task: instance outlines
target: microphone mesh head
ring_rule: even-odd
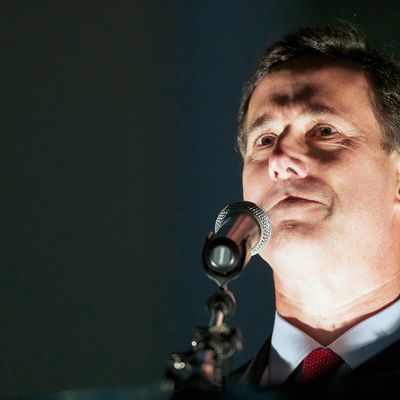
[[[268,216],[266,212],[255,204],[251,202],[245,201],[241,201],[243,202],[238,202],[227,205],[226,207],[222,209],[217,218],[215,224],[215,233],[219,230],[229,216],[230,217],[233,213],[242,212],[247,212],[251,214],[258,223],[260,228],[261,233],[259,242],[252,250],[251,255],[253,256],[257,254],[264,249],[268,242],[270,238],[271,234],[271,224]]]

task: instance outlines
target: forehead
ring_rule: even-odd
[[[337,60],[322,56],[303,56],[303,57],[283,63],[276,67],[261,80],[255,89],[250,99],[246,122],[246,131],[256,119],[267,112],[280,114],[280,116],[294,107],[300,108],[303,106],[307,108],[310,104],[322,104],[345,114],[352,112],[355,105],[368,111],[375,120],[374,95],[367,76],[360,67],[347,61]]]

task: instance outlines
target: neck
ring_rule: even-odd
[[[341,291],[342,296],[338,296],[336,292],[327,295],[327,290],[313,283],[313,289],[308,288],[303,294],[298,288],[295,294],[281,285],[278,277],[274,274],[276,290],[276,309],[281,316],[316,340],[322,345],[328,345],[350,328],[368,317],[377,313],[398,299],[400,291],[400,281],[399,276],[395,276],[383,283],[363,292],[354,290],[347,286],[347,291]]]
[[[325,237],[322,232],[317,232],[313,237],[312,232],[307,235],[303,235],[292,232],[278,236],[269,248],[270,253],[265,255],[268,262],[273,268],[277,310],[281,316],[308,334],[323,345],[327,345],[354,325],[383,309],[397,299],[400,294],[400,254],[394,228],[385,234],[380,235],[379,246],[375,237],[359,241],[361,233],[348,236]]]

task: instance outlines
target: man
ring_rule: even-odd
[[[327,387],[326,393],[344,394],[340,390],[361,390],[363,394],[376,394],[400,378],[400,153],[400,69],[394,61],[371,48],[356,28],[346,23],[338,23],[321,29],[303,29],[274,44],[259,61],[256,72],[245,87],[240,109],[238,144],[244,160],[243,175],[243,197],[268,211],[272,227],[272,235],[267,246],[260,255],[272,267],[275,287],[276,312],[273,333],[253,359],[237,371],[241,381],[263,390],[293,390],[297,393],[304,388]],[[323,348],[330,358],[322,362],[322,374],[313,365],[311,371],[306,373],[304,358],[317,348]],[[334,364],[337,368],[329,373],[327,363]],[[310,377],[310,383],[305,383],[304,373]]]

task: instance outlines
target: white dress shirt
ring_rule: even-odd
[[[400,299],[378,313],[362,321],[348,330],[333,342],[327,346],[342,358],[349,368],[353,369],[390,345],[400,338]],[[324,347],[308,335],[285,320],[276,312],[271,342],[271,348],[268,363],[260,382],[260,386],[274,386],[283,383],[299,365],[307,354],[317,348]]]

